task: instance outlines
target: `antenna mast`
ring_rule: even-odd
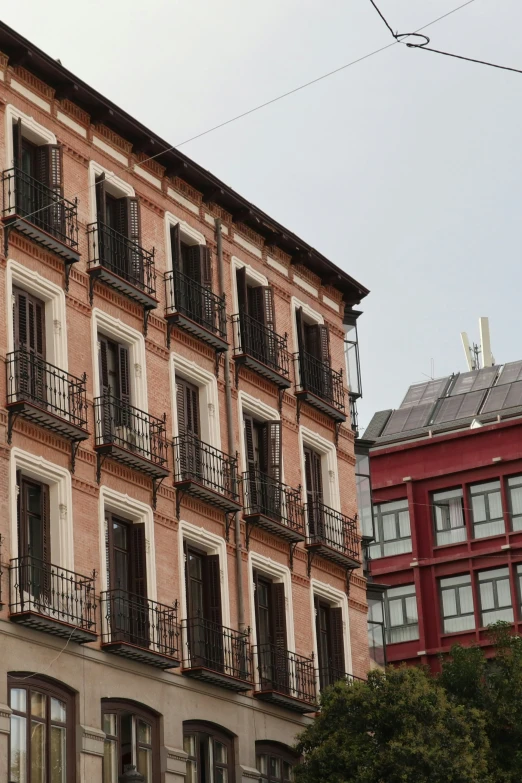
[[[494,365],[494,358],[491,351],[491,346],[489,326],[489,319],[486,317],[479,317],[480,346],[474,343],[470,346],[469,339],[466,332],[461,332],[461,339],[467,366],[469,371],[480,369],[480,367],[488,367]]]

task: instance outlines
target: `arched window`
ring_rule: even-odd
[[[159,731],[159,717],[157,713],[130,700],[108,700],[102,700],[102,728],[105,733],[103,769],[103,783],[118,783],[118,778],[124,771],[127,765],[135,765],[144,778],[146,783],[151,783],[159,778],[160,770]]]
[[[256,743],[256,760],[257,768],[261,774],[260,783],[290,783],[294,780],[293,771],[293,767],[299,762],[299,756],[292,750],[288,747],[280,743],[274,742],[260,741]]]
[[[186,776],[186,783],[234,783],[234,758],[233,735],[222,728],[211,723],[194,721],[189,721],[183,723],[184,735],[184,750],[188,753]]]
[[[55,681],[21,672],[8,673],[9,703],[12,711],[10,720],[9,783],[75,783],[74,692]]]

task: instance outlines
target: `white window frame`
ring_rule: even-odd
[[[16,474],[19,469],[23,475],[49,486],[51,556],[51,563],[74,572],[73,510],[71,472],[41,457],[25,451],[17,447],[12,447],[10,454],[10,472],[9,483],[10,489],[11,549],[12,558],[18,558],[17,505]]]
[[[212,533],[203,527],[199,527],[185,520],[180,520],[178,538],[179,547],[178,554],[180,566],[179,570],[180,578],[180,601],[181,619],[186,619],[188,615],[185,572],[186,568],[184,546],[185,541],[208,554],[219,555],[220,573],[220,583],[222,618],[222,625],[230,628],[230,601],[226,542],[222,537]],[[186,643],[186,638],[182,641]]]
[[[46,144],[56,144],[57,140],[55,134],[44,126],[43,126],[31,117],[25,114],[12,104],[7,104],[5,112],[5,118],[6,126],[5,136],[6,168],[10,168],[14,166],[14,146],[12,128],[14,121],[22,119],[22,136],[39,145]]]
[[[318,664],[318,648],[316,628],[315,607],[314,598],[318,597],[328,602],[332,608],[341,608],[342,612],[344,657],[345,661],[346,673],[353,674],[353,664],[351,650],[351,639],[349,613],[348,598],[344,592],[312,577],[310,585],[311,614],[313,627],[312,630],[314,659]],[[317,666],[316,671],[317,690],[320,691],[319,674]]]
[[[250,625],[251,629],[252,647],[257,649],[257,633],[255,609],[254,571],[260,572],[268,577],[274,582],[284,584],[286,616],[287,650],[295,653],[295,635],[293,617],[293,602],[291,573],[289,567],[279,563],[254,551],[249,551],[248,559],[249,596],[251,611],[251,618]],[[259,685],[259,677],[257,655],[254,651],[254,684]]]
[[[261,421],[281,420],[279,411],[263,402],[259,399],[248,394],[243,391],[239,391],[238,396],[238,419],[240,438],[240,456],[241,472],[244,473],[247,469],[247,463],[244,439],[243,415],[245,412],[250,415]],[[282,465],[282,481],[284,481],[284,469]]]
[[[147,590],[147,598],[153,601],[157,601],[157,588],[154,535],[154,520],[152,508],[148,505],[137,500],[129,495],[121,493],[105,485],[101,485],[99,493],[99,533],[100,555],[100,591],[106,591],[108,584],[106,562],[105,512],[110,511],[133,523],[143,523],[145,527],[145,543]]]
[[[199,399],[200,409],[201,440],[221,451],[221,441],[219,411],[219,398],[217,380],[215,374],[202,368],[196,361],[191,361],[179,354],[171,352],[170,371],[171,393],[173,416],[173,428],[174,438],[179,435],[177,416],[176,389],[176,374],[198,387],[200,391]]]
[[[63,288],[53,283],[36,272],[13,259],[9,259],[7,263],[6,298],[6,313],[13,313],[13,288],[20,288],[35,296],[45,303],[46,359],[60,369],[67,372],[68,366],[66,308],[66,302]],[[14,351],[13,317],[7,317],[7,336],[8,352]]]
[[[115,173],[107,169],[96,161],[92,160],[89,162],[88,177],[89,190],[91,191],[90,206],[90,214],[91,218],[89,222],[92,223],[97,221],[96,193],[96,177],[105,174],[107,191],[116,198],[125,197],[135,197],[135,191],[133,187],[115,174]]]
[[[324,499],[324,504],[337,511],[341,512],[341,501],[340,497],[337,452],[335,444],[304,426],[300,425],[298,432],[298,438],[301,466],[302,486],[306,488],[306,481],[304,447],[309,447],[321,455],[321,469]]]
[[[99,357],[98,336],[99,332],[116,341],[125,345],[129,348],[130,377],[131,391],[131,405],[144,412],[148,412],[148,406],[145,341],[143,334],[124,323],[119,319],[113,317],[98,308],[93,308],[91,321],[93,353],[93,396],[98,397],[101,393],[101,387],[99,373]]]

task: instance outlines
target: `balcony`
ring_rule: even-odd
[[[335,667],[329,662],[327,665],[319,667],[319,675],[320,689],[321,691],[330,686],[334,685],[336,682],[343,681],[350,683],[357,681],[364,682],[364,680]]]
[[[184,674],[236,692],[251,690],[253,686],[251,652],[248,633],[242,633],[199,617],[185,620],[182,622],[185,654],[182,665]]]
[[[90,278],[90,296],[92,305],[94,279],[98,279],[143,306],[146,312],[157,307],[158,301],[155,297],[156,291],[155,285],[156,281],[154,261],[154,250],[148,252],[133,241],[101,222],[96,222],[87,226],[88,246],[89,250],[88,271]]]
[[[296,385],[296,396],[299,401],[303,401],[332,418],[335,422],[342,422],[346,421],[343,381],[342,371],[338,372],[334,371],[328,363],[319,360],[304,350],[293,355],[297,364],[299,381]]]
[[[244,520],[247,525],[258,527],[291,543],[296,543],[305,540],[304,508],[301,502],[300,489],[294,489],[253,468],[243,474],[244,500]]]
[[[142,663],[162,669],[179,667],[180,633],[177,617],[177,607],[160,604],[147,598],[116,588],[101,593],[102,621],[102,650]]]
[[[356,520],[350,518],[318,501],[314,501],[306,505],[308,528],[308,534],[306,542],[306,547],[309,553],[318,555],[345,568],[355,568],[361,566],[360,545],[360,537],[358,533]]]
[[[78,262],[80,257],[78,243],[77,202],[64,199],[60,192],[51,189],[18,168],[12,168],[4,171],[2,176],[3,190],[3,200],[2,221],[8,230],[14,229],[61,257],[65,262],[67,271],[70,264]]]
[[[167,458],[168,448],[165,436],[165,419],[157,418],[128,404],[111,395],[109,391],[102,396],[94,399],[95,425],[95,447],[99,459],[107,457],[143,473],[154,479],[162,479],[168,475]],[[98,484],[100,478],[101,462],[98,462]]]
[[[193,435],[188,433],[184,433],[173,440],[174,463],[174,484],[178,493],[182,495],[186,494],[196,497],[205,502],[222,509],[227,513],[233,513],[241,509],[237,468],[237,458],[230,456],[203,442]],[[176,509],[179,518],[179,502]]]
[[[8,440],[10,442],[14,420],[19,415],[74,442],[78,442],[88,438],[87,423],[86,377],[79,379],[45,361],[24,348],[8,353],[6,359],[7,385],[7,407],[9,415]]]
[[[96,621],[95,581],[94,575],[87,577],[27,555],[10,561],[9,571],[10,585],[10,621],[80,643],[92,642],[97,638]]]
[[[243,313],[232,316],[234,335],[234,357],[236,364],[236,378],[239,365],[245,366],[274,383],[277,387],[283,390],[291,386],[290,373],[290,355],[287,350],[287,336],[280,336],[275,332],[247,314]]]
[[[215,294],[179,270],[165,273],[166,305],[165,316],[169,326],[176,326],[200,339],[212,347],[218,352],[223,352],[228,348],[227,336],[225,298]]]
[[[255,649],[259,679],[254,691],[254,696],[261,699],[302,714],[316,711],[318,703],[316,689],[316,675],[313,658],[307,658],[277,647],[271,644],[262,644]]]

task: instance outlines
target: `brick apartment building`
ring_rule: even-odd
[[[359,391],[354,307],[368,291],[312,248],[176,150],[161,152],[170,146],[6,26],[0,24],[0,153],[3,165],[0,349],[7,368],[0,381],[1,582],[0,615],[0,779],[15,783],[116,781],[127,765],[135,765],[148,783],[217,783],[253,780],[276,783],[292,780],[293,740],[315,711],[320,688],[345,675],[364,676],[368,668],[366,595],[356,518],[354,432],[349,415]],[[349,395],[345,375],[345,334],[348,363],[358,375]]]
[[[518,361],[499,366],[491,366],[411,386],[399,408],[376,413],[365,432],[365,440],[372,442],[370,453],[374,531],[369,524],[363,532],[373,539],[368,546],[373,581],[387,586],[383,603],[369,601],[369,618],[375,622],[385,620],[388,662],[426,663],[435,670],[439,667],[439,655],[448,651],[453,643],[478,644],[491,651],[486,627],[500,619],[511,623],[519,634],[522,628],[522,362]]]

